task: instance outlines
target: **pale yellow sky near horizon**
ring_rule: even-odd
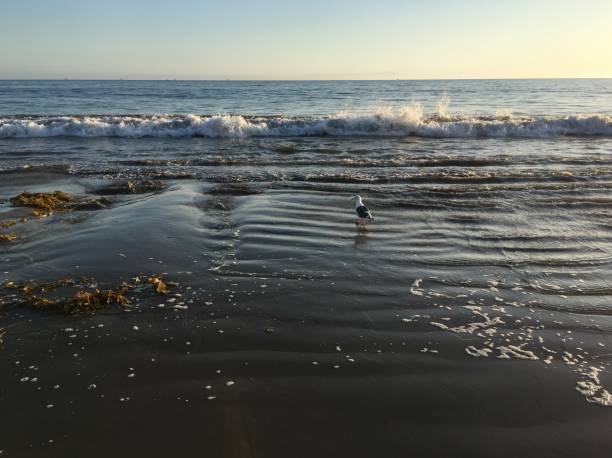
[[[382,79],[535,78],[612,77],[612,1],[596,0],[495,0],[443,0],[419,1],[381,0],[375,3],[362,0],[312,0],[308,3],[236,0],[232,5],[212,1],[179,0],[171,4],[158,0],[108,1],[103,3],[79,2],[75,0],[50,0],[43,3],[31,0],[5,4],[0,21],[0,78],[250,79]]]

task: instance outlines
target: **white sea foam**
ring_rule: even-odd
[[[607,407],[612,406],[612,394],[601,385],[601,384],[599,375],[602,369],[594,367],[589,367],[588,370],[582,370],[581,374],[587,378],[587,380],[578,381],[576,385],[576,390],[584,396],[588,402],[599,404]]]
[[[511,358],[527,360],[537,360],[539,359],[533,351],[527,350],[523,348],[526,344],[519,345],[513,345],[499,346],[495,348],[501,353],[496,358],[503,359],[511,359]]]
[[[494,351],[489,348],[484,347],[486,348],[479,349],[474,346],[469,346],[465,348],[466,353],[474,357],[489,357],[487,356]]]
[[[563,136],[612,136],[612,116],[598,115],[523,117],[500,115],[485,117],[453,116],[446,113],[447,105],[442,103],[436,116],[426,116],[419,105],[413,105],[402,110],[380,109],[368,114],[341,113],[326,117],[285,117],[281,116],[249,117],[234,115],[201,116],[195,115],[111,116],[0,117],[0,138],[18,138],[63,136],[74,137],[202,137],[219,138],[266,137],[333,136],[390,136],[395,137],[410,136],[440,138],[549,138]]]

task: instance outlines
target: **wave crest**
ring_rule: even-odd
[[[256,117],[232,115],[200,116],[196,115],[82,116],[48,116],[0,117],[0,138],[67,137],[120,137],[133,138],[156,137],[197,137],[220,138],[326,136],[379,136],[402,137],[408,136],[438,138],[548,138],[564,136],[612,136],[612,116],[594,115],[519,117],[504,115],[485,117],[449,116],[443,112],[434,116],[425,116],[417,105],[399,111],[383,110],[367,114],[349,114],[345,113],[324,117],[290,117],[278,116]]]

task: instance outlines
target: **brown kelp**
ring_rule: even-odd
[[[55,191],[51,193],[35,193],[23,192],[17,196],[9,200],[14,207],[26,207],[44,210],[53,210],[68,207],[71,202],[74,202],[75,198],[66,193],[61,191]]]
[[[12,294],[10,304],[40,310],[57,311],[69,314],[90,314],[102,309],[118,306],[124,308],[132,304],[126,295],[137,288],[141,291],[145,288],[140,277],[134,277],[128,282],[124,281],[114,288],[102,289],[97,287],[97,282],[91,279],[84,278],[80,279],[65,278],[49,282],[38,282],[30,281],[22,283],[6,282],[1,286],[6,290],[15,290],[17,295]],[[168,294],[168,286],[159,277],[151,276],[148,280],[157,294]]]
[[[47,192],[35,193],[23,192],[17,196],[10,199],[10,202],[13,207],[21,207],[32,208],[34,217],[43,217],[50,216],[55,211],[88,210],[94,210],[106,208],[111,201],[106,198],[100,198],[96,199],[85,197],[74,196],[62,191]]]
[[[152,284],[153,285],[156,292],[156,293],[161,294],[167,294],[168,292],[167,286],[161,279],[157,277],[152,276],[148,278],[148,282]]]

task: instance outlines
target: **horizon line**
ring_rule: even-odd
[[[328,81],[332,82],[349,81],[369,81],[373,82],[378,81],[471,81],[504,80],[571,80],[582,79],[587,80],[608,79],[612,79],[612,76],[578,76],[568,77],[467,77],[445,78],[229,78],[143,78],[121,77],[106,78],[56,77],[12,77],[8,78],[0,77],[0,81],[165,81],[202,82],[223,82],[227,81],[246,82],[306,82],[310,81],[315,82],[321,82]]]

